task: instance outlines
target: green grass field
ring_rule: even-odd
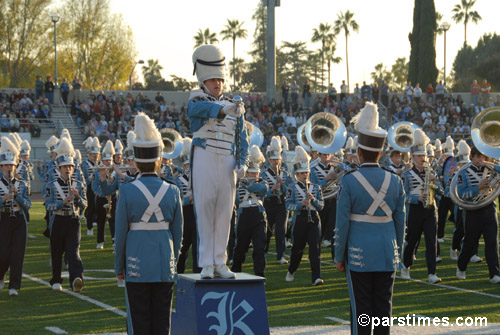
[[[64,293],[52,291],[49,287],[24,277],[19,297],[9,297],[7,289],[0,291],[0,334],[51,334],[44,327],[58,327],[72,334],[104,333],[125,331],[125,318],[94,304]],[[456,263],[449,259],[449,249],[451,241],[447,239],[441,247],[443,260],[438,266],[438,275],[443,279],[442,286],[430,285],[421,282],[396,279],[393,307],[393,316],[405,316],[409,314],[418,314],[433,317],[486,316],[489,323],[500,322],[500,286],[489,283],[487,267],[485,262],[469,265],[466,282],[455,279]],[[270,326],[334,325],[327,317],[334,317],[345,320],[349,320],[349,300],[345,277],[333,267],[329,249],[323,248],[322,276],[325,281],[325,286],[311,287],[309,261],[303,261],[292,283],[284,282],[287,266],[277,264],[274,255],[268,255],[266,292]],[[124,290],[116,285],[113,273],[92,270],[113,270],[113,254],[108,230],[105,250],[96,250],[96,236],[86,236],[86,228],[82,227],[81,255],[87,275],[98,280],[87,279],[82,295],[119,309],[125,311]],[[49,251],[48,240],[42,234],[45,224],[43,220],[44,211],[41,203],[35,202],[31,211],[28,244],[23,273],[45,281],[50,281]],[[411,270],[411,277],[427,282],[427,273],[425,263],[425,244],[422,240],[415,264]],[[447,226],[447,238],[451,238],[453,227],[450,221]],[[251,273],[251,259],[247,259],[244,271]],[[484,245],[480,244],[480,255],[484,257]],[[63,288],[69,289],[68,279],[63,282]],[[494,296],[482,295],[477,292],[489,294]]]

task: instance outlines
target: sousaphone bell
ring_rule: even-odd
[[[416,124],[407,121],[403,121],[395,124],[389,128],[388,133],[387,139],[390,146],[396,150],[402,152],[410,152],[413,145],[414,140],[413,139],[415,130],[419,128]]]
[[[309,118],[305,125],[305,134],[308,143],[313,150],[325,154],[332,154],[340,150],[344,145],[346,141],[347,135],[346,127],[340,119],[332,113],[321,112],[315,114]]]
[[[179,133],[175,130],[171,128],[164,128],[160,131],[164,145],[163,153],[165,153],[165,157],[169,159],[174,159],[180,156],[183,148],[182,142],[182,138]]]

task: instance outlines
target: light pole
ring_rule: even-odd
[[[58,14],[56,13],[51,13],[50,15],[51,19],[54,24],[54,42],[55,62],[55,78],[54,76],[55,84],[55,89],[59,88],[58,87],[58,83],[57,66],[57,50],[56,31],[56,24],[59,20],[60,18]]]
[[[140,60],[136,62],[135,63],[129,76],[129,90],[132,90],[132,75],[134,71],[136,65],[139,64],[144,64],[144,61],[142,60]]]
[[[450,28],[450,24],[446,22],[445,22],[441,24],[440,29],[443,31],[444,35],[444,71],[443,75],[444,79],[444,86],[446,90],[446,33]]]

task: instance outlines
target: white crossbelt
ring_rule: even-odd
[[[134,223],[130,224],[130,230],[161,230],[168,229],[170,223],[165,222],[163,214],[159,204],[168,190],[170,185],[163,180],[161,187],[154,197],[150,192],[140,180],[136,179],[131,183],[139,189],[149,203],[148,207],[145,211],[139,223]],[[157,222],[149,222],[154,213],[155,217],[156,215]],[[157,229],[154,225],[158,225]]]
[[[129,226],[130,230],[168,230],[169,228],[169,222],[137,222],[135,223],[131,223]]]
[[[381,188],[378,193],[375,190],[364,176],[358,171],[351,173],[358,181],[365,190],[373,199],[373,201],[366,213],[367,214],[351,214],[350,220],[355,221],[361,222],[378,223],[387,223],[393,221],[392,216],[392,211],[385,201],[384,199],[387,193],[388,188],[390,184],[391,173],[386,171],[384,180]],[[386,215],[384,216],[374,216],[375,211],[379,208],[382,209]]]
[[[307,195],[306,194],[298,184],[295,184],[296,188],[297,191],[302,198],[302,200],[307,199]],[[312,194],[314,190],[314,188],[313,184],[310,184],[309,186],[308,193],[310,193]],[[312,204],[308,207],[303,208],[303,210],[307,210],[309,207],[311,210],[315,210],[317,209],[313,207]]]
[[[4,183],[0,181],[0,187],[5,195],[9,194],[10,192],[10,191]],[[12,206],[15,212],[20,210],[20,208],[17,202],[14,202]],[[12,199],[7,201],[4,205],[4,208],[8,208],[10,206],[10,202],[14,201],[15,199],[16,198],[12,198]],[[19,181],[17,181],[14,183],[14,187],[17,189],[19,189]]]

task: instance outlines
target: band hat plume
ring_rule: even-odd
[[[20,155],[29,155],[31,150],[31,147],[29,141],[25,140],[23,140],[20,146],[21,152],[20,150]]]
[[[120,139],[116,139],[115,144],[114,143],[115,154],[123,154],[123,151],[124,147],[122,141]]]
[[[202,45],[195,50],[192,57],[193,65],[194,69],[193,71],[193,75],[196,74],[198,81],[200,87],[203,87],[203,84],[206,80],[215,78],[225,80],[225,58],[221,50],[217,46],[213,45]]]
[[[75,150],[75,163],[81,163],[82,159],[81,153],[80,150],[76,149],[78,150]]]
[[[270,144],[267,148],[266,154],[267,154],[268,159],[281,159],[281,155],[282,149],[281,143],[279,137],[275,136],[274,135],[271,139],[271,143]]]
[[[457,162],[460,164],[465,164],[470,162],[470,155],[471,149],[470,147],[466,142],[464,139],[460,140],[457,146],[458,150],[457,155]]]
[[[18,148],[19,148],[22,142],[22,140],[17,133],[9,133],[9,135],[8,136],[12,143]]]
[[[98,138],[96,137],[88,137],[83,143],[87,149],[88,153],[93,154],[99,154],[100,152],[100,143]]]
[[[133,160],[134,158],[134,151],[133,146],[132,144],[135,139],[135,134],[133,131],[129,131],[127,134],[127,147],[124,152],[124,155],[125,159],[129,160]]]
[[[349,137],[346,142],[346,144],[345,149],[347,154],[354,154],[353,151],[354,143],[354,139],[351,137]]]
[[[52,135],[45,143],[45,144],[48,149],[48,153],[50,153],[54,152],[56,148],[59,141],[59,140],[56,136]]]
[[[287,151],[289,150],[289,146],[287,138],[284,136],[282,136],[281,139],[281,146],[283,151]]]
[[[113,144],[110,140],[108,140],[105,145],[102,151],[101,156],[101,160],[104,161],[109,161],[113,160],[113,155],[115,154],[115,150]]]
[[[454,142],[451,136],[447,136],[446,141],[442,146],[442,148],[443,154],[451,156],[454,156],[454,151],[455,147]]]
[[[434,143],[435,151],[436,152],[441,152],[442,150],[442,145],[440,139],[436,139]]]
[[[68,138],[64,137],[60,140],[60,141],[55,151],[57,153],[56,160],[58,167],[69,165],[73,165],[74,167],[74,162],[75,152],[72,144]]]
[[[296,173],[306,172],[310,172],[309,163],[311,158],[310,157],[307,153],[305,149],[299,145],[295,147],[295,156],[292,162],[294,171],[294,175]]]
[[[352,155],[357,156],[358,156],[358,135],[356,135],[353,140]]]
[[[435,152],[434,147],[433,145],[429,143],[427,146],[427,156],[429,157],[433,157],[435,156]]]
[[[370,102],[366,102],[365,106],[357,115],[352,118],[352,122],[356,131],[358,132],[358,147],[365,150],[378,152],[383,151],[385,140],[387,136],[387,131],[379,127],[379,114],[376,105]]]
[[[0,155],[0,165],[17,165],[19,152],[15,144],[10,140],[8,136],[3,136],[1,140]]]
[[[183,165],[185,164],[189,164],[191,155],[189,154],[191,153],[192,139],[188,137],[184,138],[183,138],[182,142],[183,148],[180,157],[180,159]]]
[[[430,140],[427,136],[423,131],[423,130],[419,128],[415,130],[414,135],[414,144],[411,149],[413,155],[427,155],[427,146],[430,142]]]
[[[265,158],[260,149],[257,145],[252,145],[252,146],[249,151],[249,166],[247,171],[250,172],[260,172],[260,170],[261,164],[265,162]]]
[[[146,114],[139,112],[135,119],[135,133],[136,137],[132,144],[134,149],[134,153],[135,161],[142,163],[154,162],[159,160],[164,146],[161,135],[154,123]]]
[[[65,137],[66,139],[67,137],[69,141],[72,142],[72,139],[68,129],[64,128],[61,133],[60,138],[61,139]]]

